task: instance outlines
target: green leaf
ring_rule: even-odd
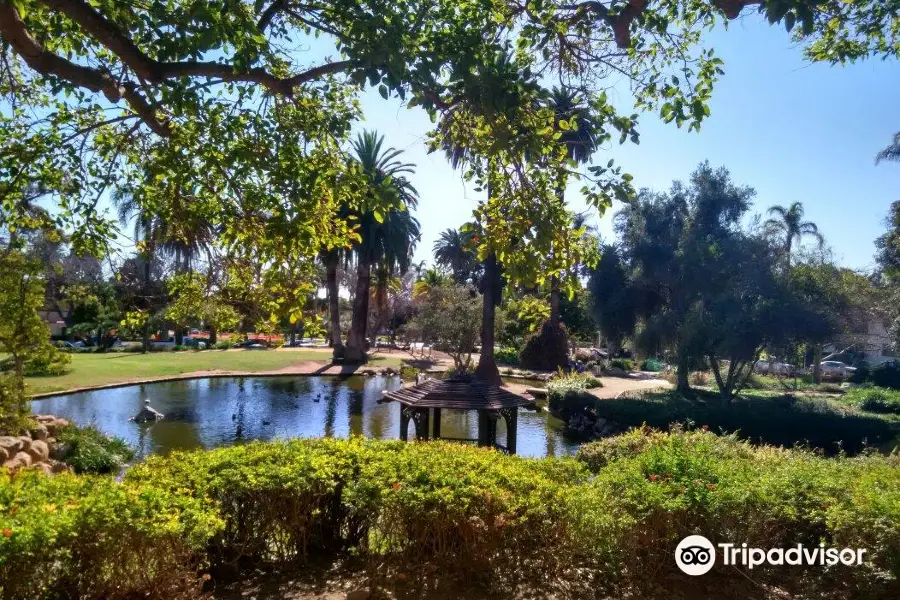
[[[388,99],[388,89],[384,84],[380,84],[378,88],[379,93],[384,99]]]

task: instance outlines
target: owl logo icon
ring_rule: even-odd
[[[686,574],[693,576],[703,575],[712,569],[715,563],[715,549],[713,545],[707,538],[697,535],[692,535],[683,539],[675,549],[675,561],[680,570]]]

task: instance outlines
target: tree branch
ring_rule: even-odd
[[[28,32],[18,12],[8,0],[0,0],[0,34],[31,68],[45,76],[57,77],[95,92],[102,92],[109,101],[114,103],[124,99],[130,106],[153,131],[164,138],[170,135],[168,124],[158,118],[155,110],[150,104],[137,90],[134,84],[126,82],[120,84],[109,74],[99,70],[74,63],[45,50]]]
[[[83,0],[39,0],[52,9],[63,13],[83,30],[112,52],[139,77],[151,83],[158,84],[169,78],[200,76],[220,78],[225,81],[257,83],[278,94],[290,96],[295,86],[328,74],[347,69],[351,64],[349,60],[325,64],[288,78],[277,78],[262,67],[237,72],[231,64],[205,61],[160,62],[150,57],[134,44],[120,28]],[[277,0],[265,10],[259,24],[267,25],[281,7],[283,0]]]
[[[593,13],[598,15],[613,31],[616,45],[621,48],[629,48],[631,41],[630,26],[634,19],[644,12],[649,0],[632,0],[618,13],[610,14],[609,7],[598,0],[590,0],[582,3],[561,5],[560,10],[575,11],[574,19],[586,14]],[[728,20],[737,18],[744,7],[754,5],[762,4],[764,0],[711,0],[711,4],[722,11]]]
[[[256,27],[261,31],[265,31],[277,13],[287,7],[285,0],[274,0],[262,13]]]

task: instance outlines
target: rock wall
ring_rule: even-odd
[[[56,437],[60,429],[69,425],[69,421],[50,415],[35,415],[32,426],[26,435],[18,436],[0,436],[0,465],[6,469],[13,470],[34,466],[49,474],[68,470],[68,466],[63,461],[67,452],[66,444],[58,443]]]

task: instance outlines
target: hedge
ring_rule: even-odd
[[[513,596],[517,577],[527,572],[530,589],[568,597],[675,596],[695,590],[698,581],[678,575],[671,554],[685,534],[700,533],[715,541],[736,541],[764,547],[808,543],[867,548],[870,559],[864,567],[754,569],[753,580],[806,597],[892,598],[900,571],[900,467],[897,457],[870,456],[828,459],[806,451],[755,447],[733,438],[700,431],[665,433],[637,430],[629,434],[583,447],[577,459],[525,459],[487,450],[439,442],[415,443],[329,439],[263,443],[155,457],[129,470],[120,483],[109,477],[69,475],[48,477],[32,472],[0,477],[0,598],[194,598],[225,569],[242,573],[296,570],[308,560],[355,555],[377,571],[395,567],[488,586],[501,595]],[[707,584],[725,578],[732,592],[750,580],[718,564]]]
[[[838,400],[746,391],[728,407],[722,408],[719,394],[695,390],[692,395],[686,396],[676,391],[654,392],[641,392],[612,399],[571,398],[573,407],[589,402],[587,406],[599,416],[626,426],[640,426],[644,424],[663,429],[673,424],[693,423],[699,426],[705,425],[717,433],[738,433],[741,437],[754,442],[788,447],[805,444],[832,454],[843,452],[857,454],[867,447],[883,447],[889,450],[897,446],[900,423],[895,417],[863,412],[841,404]]]

